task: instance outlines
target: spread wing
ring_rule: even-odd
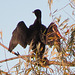
[[[23,21],[19,22],[17,26],[14,31],[13,30],[11,41],[10,39],[9,49],[10,53],[17,45],[18,44],[19,44],[23,47],[25,48],[27,45],[27,41],[28,37],[27,36],[28,32],[28,28],[27,27]]]
[[[51,23],[48,28],[47,30],[46,37],[46,44],[50,46],[51,47],[54,45],[59,53],[61,51],[60,44],[60,38],[61,36],[57,28],[57,25],[55,23]]]

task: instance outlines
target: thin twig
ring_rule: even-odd
[[[7,51],[8,49],[8,48],[0,42],[0,45],[6,49]],[[11,53],[15,55],[16,55],[16,54],[13,50]]]
[[[70,3],[66,4],[65,6],[58,10],[56,11],[59,12],[60,11],[69,5]]]
[[[9,72],[5,72],[2,70],[0,70],[0,75],[12,75],[7,73]]]
[[[24,57],[31,57],[31,55],[23,55],[21,56],[20,54],[20,56],[7,59],[0,61],[0,63],[1,63],[12,60],[20,58],[23,58],[24,60],[28,60]]]
[[[8,49],[8,48],[0,42],[0,45],[6,49],[7,51]],[[25,60],[25,58],[23,58],[19,53],[18,57],[15,58],[21,58]],[[15,55],[16,55],[14,51],[10,52]],[[6,60],[7,62],[7,59]]]
[[[75,19],[68,13],[64,10],[64,11],[75,23]]]
[[[31,57],[33,55],[21,55],[23,56],[19,55],[18,57],[15,57],[7,59],[0,61],[0,63],[11,60],[19,58],[21,58],[25,60],[28,60],[24,57]],[[59,65],[63,65],[63,64],[64,63],[54,61],[49,61],[49,64],[48,62],[47,66],[52,64]],[[75,66],[75,63],[67,62],[65,63],[64,64],[67,66]],[[7,47],[0,43],[0,45],[7,49],[8,51],[8,48]],[[36,64],[33,62],[32,60],[32,64]],[[11,52],[14,54],[16,52]],[[30,61],[31,62],[29,59],[28,62]],[[43,63],[42,62],[42,64],[43,64]]]

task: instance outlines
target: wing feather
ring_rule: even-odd
[[[19,44],[23,47],[25,48],[27,45],[27,40],[25,39],[29,38],[27,36],[28,32],[28,28],[27,27],[23,21],[22,21],[18,23],[17,26],[14,31],[13,31],[11,40],[9,46],[9,51],[12,51],[17,45],[18,44]]]
[[[56,24],[52,22],[48,27],[46,35],[46,44],[50,46],[51,47],[54,45],[59,53],[60,52],[61,52],[60,40],[61,34],[60,36],[57,34],[60,34],[57,28],[57,25]]]

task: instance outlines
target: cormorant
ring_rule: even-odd
[[[40,39],[41,32],[45,32],[43,31],[47,28],[41,23],[41,11],[38,9],[37,9],[33,11],[34,15],[35,13],[36,19],[32,25],[31,24],[29,28],[28,29],[25,23],[23,21],[19,22],[17,26],[14,31],[13,30],[11,41],[10,39],[9,49],[10,53],[19,43],[22,47],[26,48],[27,45],[31,45],[30,44],[33,39],[32,49],[32,51],[33,49],[36,54],[37,50],[37,46],[39,42],[40,44],[40,50],[42,47],[42,50],[37,53],[38,56],[42,58],[42,56],[45,50],[45,45]]]
[[[23,21],[20,21],[17,25],[17,26],[14,31],[13,30],[11,41],[10,39],[9,49],[10,53],[19,43],[22,47],[26,48],[27,45],[31,45],[30,44],[33,39],[32,47],[32,51],[33,50],[35,54],[37,54],[38,57],[42,58],[43,54],[45,50],[45,45],[49,45],[51,48],[54,44],[58,52],[61,52],[60,39],[62,37],[59,32],[57,28],[57,26],[54,22],[50,23],[50,24],[47,29],[46,26],[41,23],[41,11],[38,9],[37,9],[33,11],[34,15],[35,13],[36,19],[33,24],[29,26],[29,29]],[[40,43],[40,47],[38,52],[37,46],[39,42]]]

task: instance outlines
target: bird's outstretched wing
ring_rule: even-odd
[[[56,24],[52,22],[48,27],[46,35],[46,44],[50,46],[51,48],[54,44],[58,52],[61,52],[60,45],[60,38],[61,36],[57,28],[57,25]]]
[[[57,27],[57,25],[56,24],[52,22],[48,27],[49,28],[47,28],[42,32],[40,34],[40,39],[45,45],[49,45],[51,47],[54,45],[56,48],[58,52],[62,52],[61,51],[60,47],[61,49],[60,45],[60,41],[61,35],[58,30]]]
[[[27,36],[28,32],[28,28],[27,27],[23,21],[22,21],[18,23],[17,26],[14,31],[13,31],[11,40],[9,46],[9,51],[11,52],[17,45],[18,44],[19,44],[23,47],[25,48],[27,45],[27,38],[28,40]]]

